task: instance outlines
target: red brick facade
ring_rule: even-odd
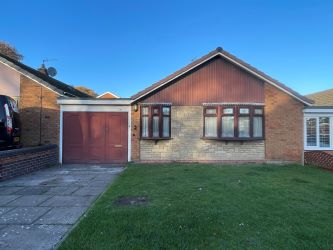
[[[22,134],[21,139],[24,146],[33,146],[45,144],[59,144],[59,106],[57,103],[58,94],[39,84],[23,75],[20,76],[20,101],[19,103],[20,115],[22,126]]]
[[[303,111],[304,105],[291,96],[271,85],[265,83],[265,148],[266,160],[279,161],[291,161],[302,162],[303,144]]]
[[[131,149],[132,147],[131,153],[131,157],[132,161],[139,161],[140,159],[140,109],[139,109],[136,111],[135,112],[133,107],[132,105],[131,125],[132,123],[131,136]]]
[[[328,152],[322,151],[307,151],[305,152],[304,153],[304,161],[306,165],[311,165],[315,166],[329,169],[333,170],[333,151]]]
[[[26,148],[19,149],[15,150],[1,151],[0,154],[0,181],[12,178],[18,176],[26,174],[37,170],[57,164],[58,160],[57,154],[58,150],[55,145],[45,145],[45,146]]]

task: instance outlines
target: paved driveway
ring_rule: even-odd
[[[0,249],[52,249],[63,237],[71,228],[92,203],[107,187],[124,168],[120,167],[99,165],[92,166],[82,165],[64,165],[64,166],[50,168],[38,171],[31,174],[5,181],[0,183]]]

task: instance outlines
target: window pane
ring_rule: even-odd
[[[171,118],[167,117],[163,117],[163,137],[169,137],[170,135],[169,120]]]
[[[216,114],[216,109],[207,109],[205,110],[206,114],[214,114],[212,115]]]
[[[222,137],[234,137],[234,117],[232,116],[226,116],[222,117]]]
[[[316,118],[307,118],[306,121],[306,138],[307,146],[317,146],[317,134]]]
[[[142,117],[142,131],[141,129],[142,133],[142,137],[148,137],[148,117]]]
[[[142,115],[148,115],[148,107],[143,107],[142,110]]]
[[[163,107],[163,115],[170,115],[170,107]]]
[[[157,116],[153,116],[153,137],[159,137],[159,117]]]
[[[233,108],[224,108],[223,110],[223,114],[233,114]]]
[[[254,112],[254,114],[259,115],[263,114],[263,110],[261,109],[255,109]]]
[[[329,117],[320,117],[319,120],[319,141],[320,147],[330,147],[330,133],[329,128],[330,124],[329,121]]]
[[[263,136],[262,121],[262,117],[253,117],[253,137],[261,137]]]
[[[238,123],[239,127],[239,137],[249,137],[249,117],[239,117],[239,125]]]
[[[217,118],[215,117],[205,117],[205,136],[208,137],[217,137]]]
[[[159,114],[159,109],[157,108],[153,108],[153,114]]]
[[[240,108],[239,113],[242,114],[249,114],[249,109],[247,108]]]

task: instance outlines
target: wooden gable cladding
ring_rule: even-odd
[[[139,101],[145,103],[172,103],[172,105],[188,106],[197,105],[202,105],[203,103],[226,102],[234,102],[247,103],[251,102],[260,103],[264,103],[264,82],[244,70],[220,57],[216,57],[203,64],[179,78],[169,83],[155,92],[153,92],[145,98]]]

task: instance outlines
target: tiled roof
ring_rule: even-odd
[[[314,101],[314,105],[317,106],[333,106],[333,89],[327,89],[329,90],[322,91],[307,95],[306,97]]]
[[[314,102],[293,90],[282,83],[274,79],[252,66],[248,64],[231,54],[225,51],[219,47],[211,52],[196,60],[191,63],[183,68],[177,71],[163,79],[155,83],[149,87],[139,92],[131,97],[134,101],[142,98],[151,92],[156,91],[165,84],[171,81],[176,79],[190,70],[191,70],[208,60],[213,58],[217,56],[221,56],[226,59],[234,63],[260,78],[264,79],[267,82],[274,85],[287,93],[305,104],[310,105]]]
[[[53,78],[43,73],[24,64],[9,57],[2,54],[0,54],[0,62],[2,62],[7,65],[13,68],[14,68],[21,73],[21,74],[26,75],[32,78],[36,81],[58,93],[61,95],[75,97],[90,97],[89,95],[82,92],[67,84]]]

